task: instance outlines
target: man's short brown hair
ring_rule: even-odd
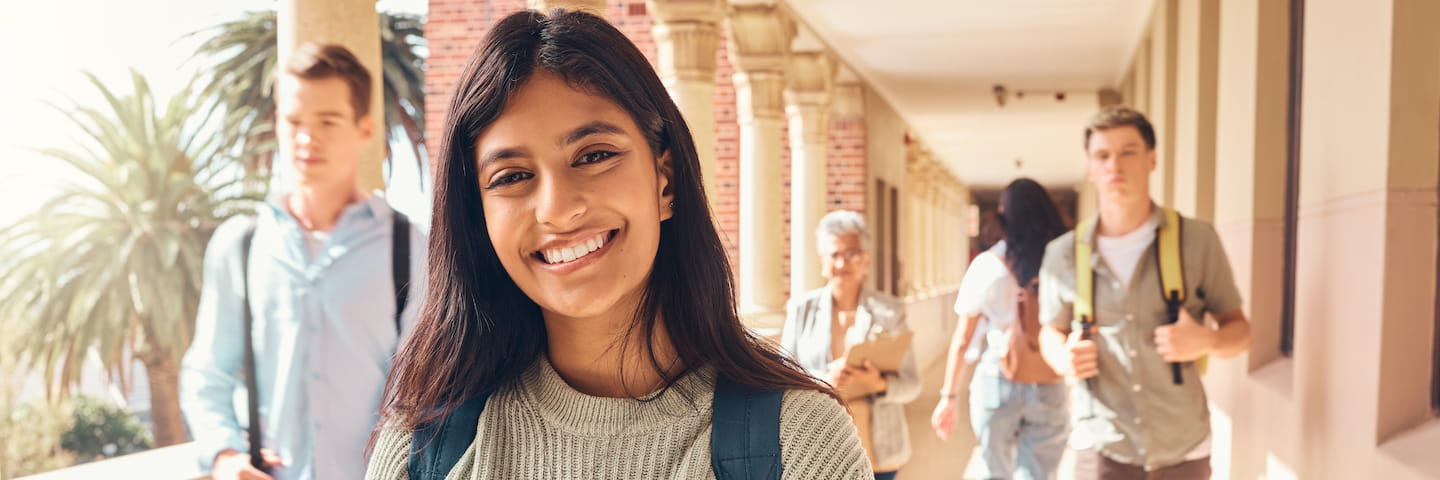
[[[1156,139],[1153,127],[1145,116],[1132,108],[1116,105],[1105,107],[1091,118],[1086,126],[1084,138],[1084,148],[1088,151],[1088,142],[1093,132],[1097,131],[1126,126],[1131,126],[1137,129],[1148,149],[1154,150],[1156,143]]]
[[[345,82],[350,88],[351,103],[357,119],[369,114],[372,79],[369,72],[347,48],[337,44],[312,42],[303,44],[296,48],[290,57],[284,70],[285,74],[308,80],[338,78]]]

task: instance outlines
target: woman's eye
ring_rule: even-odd
[[[531,178],[533,175],[528,172],[512,172],[499,177],[493,180],[486,188],[491,189],[501,187]]]
[[[575,166],[597,163],[619,154],[611,151],[599,150],[587,153],[583,155],[575,162]]]

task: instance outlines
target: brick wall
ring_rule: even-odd
[[[866,131],[863,117],[831,118],[827,159],[827,211],[844,209],[866,214],[867,173],[866,168]],[[877,227],[872,226],[872,232]]]
[[[526,8],[526,0],[430,0],[426,34],[431,52],[426,71],[426,101],[427,137],[431,143],[431,162],[437,162],[442,127],[455,83],[469,57],[492,24],[509,14]],[[714,99],[717,169],[713,202],[722,240],[732,267],[738,269],[739,213],[739,140],[732,66],[727,57],[728,25],[721,28]],[[832,120],[828,153],[827,210],[847,209],[865,212],[865,130],[862,118]],[[631,39],[648,59],[655,65],[656,47],[651,30],[653,23],[643,0],[612,0],[607,2],[606,17]],[[783,209],[783,271],[789,279],[790,150],[787,132],[782,132],[781,175],[783,202],[775,207]],[[788,293],[788,279],[783,284]]]

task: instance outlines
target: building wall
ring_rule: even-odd
[[[1184,33],[1206,25],[1207,15],[1191,4],[1172,22],[1165,17],[1176,4],[1158,1],[1148,38],[1152,73],[1158,64],[1181,64],[1178,92],[1152,77],[1149,105],[1174,94],[1180,97],[1173,137],[1185,138],[1170,170],[1174,201],[1195,214],[1205,200],[1213,203],[1213,217],[1234,269],[1255,334],[1252,351],[1236,360],[1214,360],[1205,381],[1212,408],[1214,466],[1217,478],[1437,478],[1440,464],[1433,445],[1440,444],[1440,424],[1429,407],[1435,319],[1437,161],[1440,157],[1440,35],[1425,24],[1440,16],[1440,5],[1420,0],[1360,1],[1306,0],[1303,61],[1294,353],[1288,357],[1279,353],[1284,212],[1289,15],[1285,1],[1223,0],[1215,7],[1215,36]],[[1215,77],[1214,124],[1193,101],[1207,74]],[[1167,58],[1154,27],[1177,25],[1181,33],[1173,55]],[[1203,68],[1206,49],[1218,51],[1213,72]],[[1200,152],[1215,151],[1209,167]]]

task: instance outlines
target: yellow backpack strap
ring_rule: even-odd
[[[1175,209],[1164,208],[1166,224],[1158,234],[1158,253],[1163,297],[1172,311],[1172,319],[1178,319],[1178,310],[1185,302],[1188,290],[1184,282],[1181,243],[1181,217]],[[1201,357],[1196,361],[1201,375],[1206,372],[1208,364],[1208,357]],[[1176,383],[1180,383],[1178,373]]]
[[[1186,289],[1184,284],[1183,269],[1181,260],[1180,239],[1181,220],[1178,212],[1172,209],[1163,207],[1167,224],[1160,231],[1158,235],[1160,269],[1162,284],[1162,291],[1166,301],[1181,304],[1186,300]]]
[[[1082,336],[1088,335],[1090,326],[1094,325],[1094,297],[1093,284],[1094,276],[1092,262],[1092,246],[1088,240],[1088,234],[1094,227],[1094,220],[1085,220],[1075,230],[1074,240],[1075,254],[1075,297],[1073,303],[1073,316],[1082,324]]]

